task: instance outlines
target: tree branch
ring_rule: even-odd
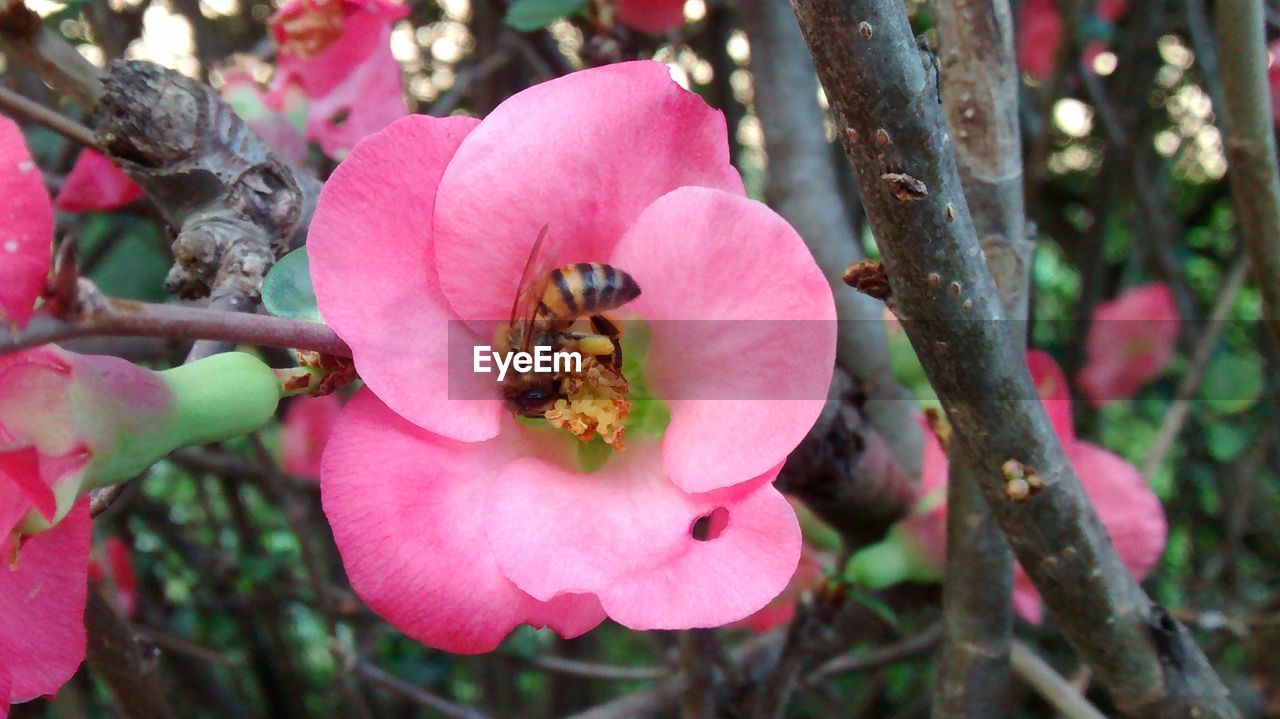
[[[1226,146],[1228,161],[1228,174],[1243,238],[1253,266],[1253,273],[1262,296],[1263,317],[1274,339],[1280,343],[1280,175],[1271,109],[1263,4],[1254,0],[1220,0],[1216,5],[1219,45],[1232,50],[1222,53],[1221,64],[1226,116]]]
[[[85,621],[88,639],[87,660],[105,682],[120,713],[129,719],[168,719],[174,715],[157,682],[154,663],[147,660],[136,636],[125,621],[95,587],[90,587],[85,614]]]
[[[1033,247],[1025,235],[1017,72],[1013,44],[1013,17],[1007,0],[940,0],[933,5],[940,47],[941,99],[952,137],[960,179],[980,244],[1006,316],[1017,321],[1011,333],[1016,343],[1025,338],[1029,275]],[[951,452],[947,499],[947,552],[943,590],[944,640],[938,663],[932,716],[936,719],[996,719],[1007,714],[1010,688],[1009,651],[1013,622],[1011,602],[1013,558],[982,494],[979,463],[962,451]]]
[[[337,356],[350,357],[350,348],[329,328],[324,324],[260,315],[111,299],[106,299],[104,303],[78,316],[63,320],[39,312],[23,331],[0,333],[0,355],[31,347],[76,337],[97,336],[128,336],[172,338],[194,340],[221,340],[269,346],[311,350]]]
[[[1181,717],[1194,710],[1202,717],[1239,717],[1226,691],[1185,628],[1145,595],[1119,558],[1055,436],[1026,367],[1022,349],[1010,333],[963,196],[930,63],[917,51],[904,5],[876,0],[793,0],[854,170],[862,199],[883,257],[903,324],[946,411],[959,446],[973,460],[985,494],[1009,542],[1071,644],[1081,654],[1125,714],[1136,717]],[[1013,501],[1004,491],[1004,467],[1010,460],[1032,468],[1044,481],[1044,490],[1024,501]]]
[[[10,113],[20,115],[51,129],[77,144],[88,147],[95,147],[95,141],[91,130],[59,113],[4,87],[0,87],[0,109]]]
[[[850,375],[866,399],[863,408],[871,426],[890,447],[895,459],[913,477],[918,474],[921,454],[921,429],[913,418],[914,404],[895,378],[890,367],[883,320],[884,303],[864,295],[845,291],[842,275],[850,263],[863,259],[862,245],[854,233],[838,189],[840,185],[831,161],[831,146],[826,134],[825,113],[817,102],[818,85],[813,63],[784,0],[760,0],[741,4],[740,13],[753,51],[751,65],[755,91],[755,110],[763,129],[767,162],[766,198],[771,206],[799,231],[834,289],[838,316],[837,363]]]
[[[0,39],[4,39],[1,48],[8,58],[31,68],[59,92],[72,98],[86,110],[91,109],[103,92],[100,70],[83,57],[72,45],[44,25],[43,19],[24,5],[23,0],[0,0]]]
[[[1023,642],[1015,641],[1012,646],[1011,653],[1012,668],[1020,679],[1033,689],[1067,719],[1106,719],[1105,715],[1100,712],[1065,679]]]

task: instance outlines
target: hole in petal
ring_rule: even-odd
[[[729,518],[729,511],[723,507],[717,507],[710,512],[695,519],[691,526],[690,531],[692,538],[698,541],[709,541],[718,538],[727,526]]]

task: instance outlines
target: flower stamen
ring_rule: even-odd
[[[584,356],[581,372],[565,374],[561,379],[562,398],[557,400],[544,416],[552,426],[566,430],[585,442],[599,436],[616,450],[623,450],[624,422],[633,405],[628,398],[629,386],[621,371],[604,364],[598,357]]]

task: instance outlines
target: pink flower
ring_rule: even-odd
[[[71,213],[77,213],[114,210],[127,205],[142,196],[143,190],[108,158],[93,149],[86,149],[81,151],[71,171],[67,176],[55,202],[56,209]]]
[[[85,655],[85,635],[83,617],[87,588],[87,564],[90,535],[88,499],[79,502],[63,521],[52,529],[22,540],[5,532],[0,532],[0,622],[0,717],[5,716],[9,705],[55,693],[75,672]],[[6,492],[4,474],[0,471],[0,496]]]
[[[583,71],[525,90],[502,103],[487,119],[412,117],[401,120],[357,146],[325,185],[307,243],[320,314],[349,343],[365,387],[345,407],[322,457],[322,501],[354,588],[370,606],[419,641],[454,652],[489,651],[516,625],[550,626],[567,637],[585,632],[606,616],[635,629],[715,626],[750,616],[783,590],[801,555],[795,512],[770,482],[821,411],[834,360],[834,308],[829,286],[794,230],[764,205],[747,199],[729,160],[724,117],[675,84],[662,64],[637,61]],[[541,420],[512,420],[493,376],[471,372],[472,347],[492,342],[493,321],[507,319],[530,250],[543,226],[560,251],[554,263],[605,262],[631,275],[643,293],[618,311],[647,321],[648,346],[623,331],[623,349],[640,370],[628,376],[637,406],[625,453],[583,443]],[[608,456],[594,472],[579,468],[578,447],[598,447]],[[611,421],[623,421],[625,401],[606,393],[598,401]],[[563,422],[586,438],[605,426]],[[778,399],[760,400],[761,384]]]
[[[90,581],[101,585],[105,585],[118,612],[127,617],[133,617],[137,609],[137,583],[129,548],[121,538],[110,536],[102,543],[100,555],[90,556],[88,566],[88,577]]]
[[[36,300],[43,290],[50,265],[53,234],[53,214],[42,177],[27,149],[20,128],[6,117],[0,116],[0,199],[0,263],[0,323],[17,328],[25,327],[33,311]]]
[[[321,455],[341,411],[342,403],[336,395],[331,394],[319,397],[300,397],[293,399],[284,418],[281,442],[282,466],[285,471],[303,477],[319,480]]]
[[[1142,580],[1156,564],[1163,552],[1168,530],[1162,506],[1137,469],[1124,459],[1101,447],[1076,439],[1071,419],[1071,401],[1065,375],[1050,355],[1038,350],[1027,352],[1027,362],[1050,420],[1088,496],[1094,505],[1122,560],[1136,579]],[[947,479],[947,459],[937,439],[931,432],[926,432],[921,492],[935,494],[938,504],[910,523],[909,527],[932,562],[941,567],[944,561],[946,508],[939,491],[945,491]],[[1015,568],[1013,604],[1019,615],[1032,623],[1040,623],[1043,618],[1040,596],[1021,566]]]
[[[825,581],[823,553],[805,543],[795,572],[784,590],[766,606],[750,616],[738,622],[734,626],[745,628],[760,633],[765,633],[792,620],[796,612],[797,601],[806,593],[822,586]]]
[[[358,140],[407,114],[400,67],[390,51],[391,24],[407,15],[407,7],[392,0],[289,0],[274,14],[269,25],[280,52],[272,97],[280,107],[293,86],[300,87],[310,99],[307,137],[316,140],[327,155],[341,158]]]
[[[1093,405],[1102,406],[1113,401],[1130,397],[1142,386],[1159,376],[1171,360],[1180,328],[1180,324],[1171,289],[1163,282],[1127,289],[1111,301],[1101,304],[1094,310],[1085,344],[1086,362],[1078,377],[1081,391]]]
[[[1271,43],[1268,48],[1268,83],[1270,88],[1271,104],[1274,119],[1280,123],[1280,39]]]
[[[685,23],[684,0],[618,0],[616,7],[617,18],[621,23],[639,31],[657,35],[666,33],[682,27]]]

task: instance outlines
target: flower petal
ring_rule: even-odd
[[[118,166],[105,156],[91,148],[81,151],[56,198],[55,205],[60,211],[76,213],[113,210],[127,205],[142,196],[143,192]]]
[[[342,406],[338,395],[330,394],[320,397],[299,397],[292,400],[282,423],[281,448],[281,465],[284,470],[296,475],[317,480],[319,476],[322,451],[330,436]]]
[[[1026,353],[1027,365],[1046,411],[1058,437],[1066,446],[1075,441],[1070,393],[1064,372],[1051,355],[1043,351],[1033,349]]]
[[[443,289],[458,315],[467,320],[507,320],[524,265],[541,227],[549,227],[548,245],[558,245],[554,264],[606,260],[628,227],[653,200],[678,187],[697,184],[743,195],[742,181],[729,161],[726,125],[721,113],[708,107],[700,97],[677,86],[663,64],[645,61],[621,63],[578,72],[526,89],[503,102],[464,141],[440,183],[435,224],[437,257]]]
[[[1086,362],[1079,375],[1081,393],[1096,406],[1132,396],[1140,387],[1159,376],[1173,356],[1180,327],[1180,323],[1171,289],[1163,282],[1128,289],[1112,300],[1098,306],[1092,316],[1085,344]]]
[[[718,190],[685,187],[661,197],[642,213],[609,260],[632,275],[643,290],[632,306],[648,321],[652,339],[645,361],[645,382],[654,395],[667,403],[672,417],[663,442],[663,466],[671,480],[688,492],[704,492],[760,475],[783,460],[809,431],[824,405],[834,366],[836,325],[832,290],[802,241],[790,225],[763,204]]]
[[[653,34],[661,34],[680,28],[685,23],[684,8],[684,0],[618,0],[616,7],[617,17],[620,22],[634,29]]]
[[[77,503],[65,519],[51,529],[28,537],[20,549],[16,569],[0,562],[0,667],[9,674],[11,685],[8,694],[0,697],[0,704],[25,701],[54,692],[72,676],[84,657],[85,639],[83,617],[87,588],[87,569],[90,535],[89,502],[85,499]],[[10,537],[0,542],[0,554],[8,556]]]
[[[794,511],[770,483],[778,467],[756,481],[722,491],[699,495],[685,493],[661,475],[656,442],[632,441],[626,452],[614,455],[602,469],[587,475],[538,458],[519,459],[501,468],[486,492],[486,527],[491,546],[504,575],[535,597],[549,599],[565,593],[595,593],[611,619],[634,629],[713,627],[750,616],[781,592],[796,569],[802,540]]]
[[[351,346],[356,367],[365,383],[401,416],[427,429],[457,439],[471,441],[492,438],[498,433],[501,404],[495,400],[450,400],[449,345],[465,344],[460,323],[454,322],[433,269],[431,221],[438,182],[463,137],[477,124],[472,119],[410,116],[361,142],[325,183],[308,236],[311,271],[320,313],[328,324]],[[495,387],[470,388],[463,383],[485,380],[481,375],[459,372],[452,387],[458,396],[481,397],[486,389],[496,397]]]
[[[406,422],[366,389],[358,393],[344,408],[322,459],[322,502],[352,586],[372,609],[410,636],[433,647],[461,654],[492,650],[516,626],[523,623],[547,624],[569,636],[583,633],[603,619],[603,612],[593,596],[564,597],[545,605],[524,594],[499,571],[484,536],[483,494],[490,474],[522,448],[519,432],[514,430],[491,442],[465,444],[434,435]]]
[[[39,172],[27,148],[20,128],[6,117],[0,116],[0,323],[24,327],[32,314],[35,302],[43,289],[50,266],[50,257],[53,234],[53,212]]]

